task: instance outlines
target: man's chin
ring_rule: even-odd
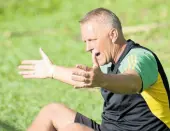
[[[107,64],[107,63],[103,61],[102,63],[102,61],[98,61],[100,66],[102,66],[106,64]]]
[[[98,64],[101,66],[103,66],[108,64],[112,62],[108,61],[110,62],[104,61],[106,62],[102,62]]]

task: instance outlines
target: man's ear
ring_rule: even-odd
[[[115,43],[118,37],[118,32],[116,28],[112,28],[109,33],[109,36],[113,44],[114,43]]]

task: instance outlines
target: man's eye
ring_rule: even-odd
[[[89,39],[89,41],[94,41],[98,39],[96,39]]]

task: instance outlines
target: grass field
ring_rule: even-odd
[[[77,0],[68,1],[52,0],[47,1],[43,0],[40,3],[40,0],[24,0],[20,3],[15,0],[8,0],[4,1],[0,0],[0,78],[0,131],[16,131],[14,130],[24,131],[32,121],[41,108],[45,105],[55,102],[60,102],[65,104],[71,108],[74,109],[99,122],[101,121],[100,114],[102,110],[102,103],[103,101],[99,91],[76,90],[72,87],[66,84],[64,84],[58,81],[48,79],[40,80],[25,80],[19,75],[17,67],[23,59],[40,59],[39,48],[41,46],[55,64],[66,66],[74,66],[77,64],[85,64],[91,67],[90,54],[85,53],[85,46],[80,40],[78,20],[87,12],[92,9],[98,7],[105,7],[110,9],[120,17],[123,26],[129,26],[141,24],[148,24],[156,22],[170,21],[168,14],[170,14],[170,0],[144,0],[141,2],[134,0],[119,1],[117,0],[94,0],[92,1],[88,0],[80,2]],[[150,32],[145,32],[128,35],[125,37],[132,39],[156,52],[162,62],[168,77],[170,81],[170,47],[169,38],[170,38],[169,27],[156,29]],[[51,34],[44,34],[16,36],[9,37],[10,32],[40,31],[45,29],[56,29],[56,33]]]

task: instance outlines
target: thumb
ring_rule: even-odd
[[[98,59],[97,61],[96,54],[94,53],[92,53],[92,56],[93,68],[98,68],[99,66]]]
[[[81,69],[85,71],[90,71],[92,69],[84,65],[78,64],[77,63],[76,68],[77,68]]]
[[[44,52],[41,47],[39,50],[42,58],[43,60],[47,60],[50,61],[48,57]]]

